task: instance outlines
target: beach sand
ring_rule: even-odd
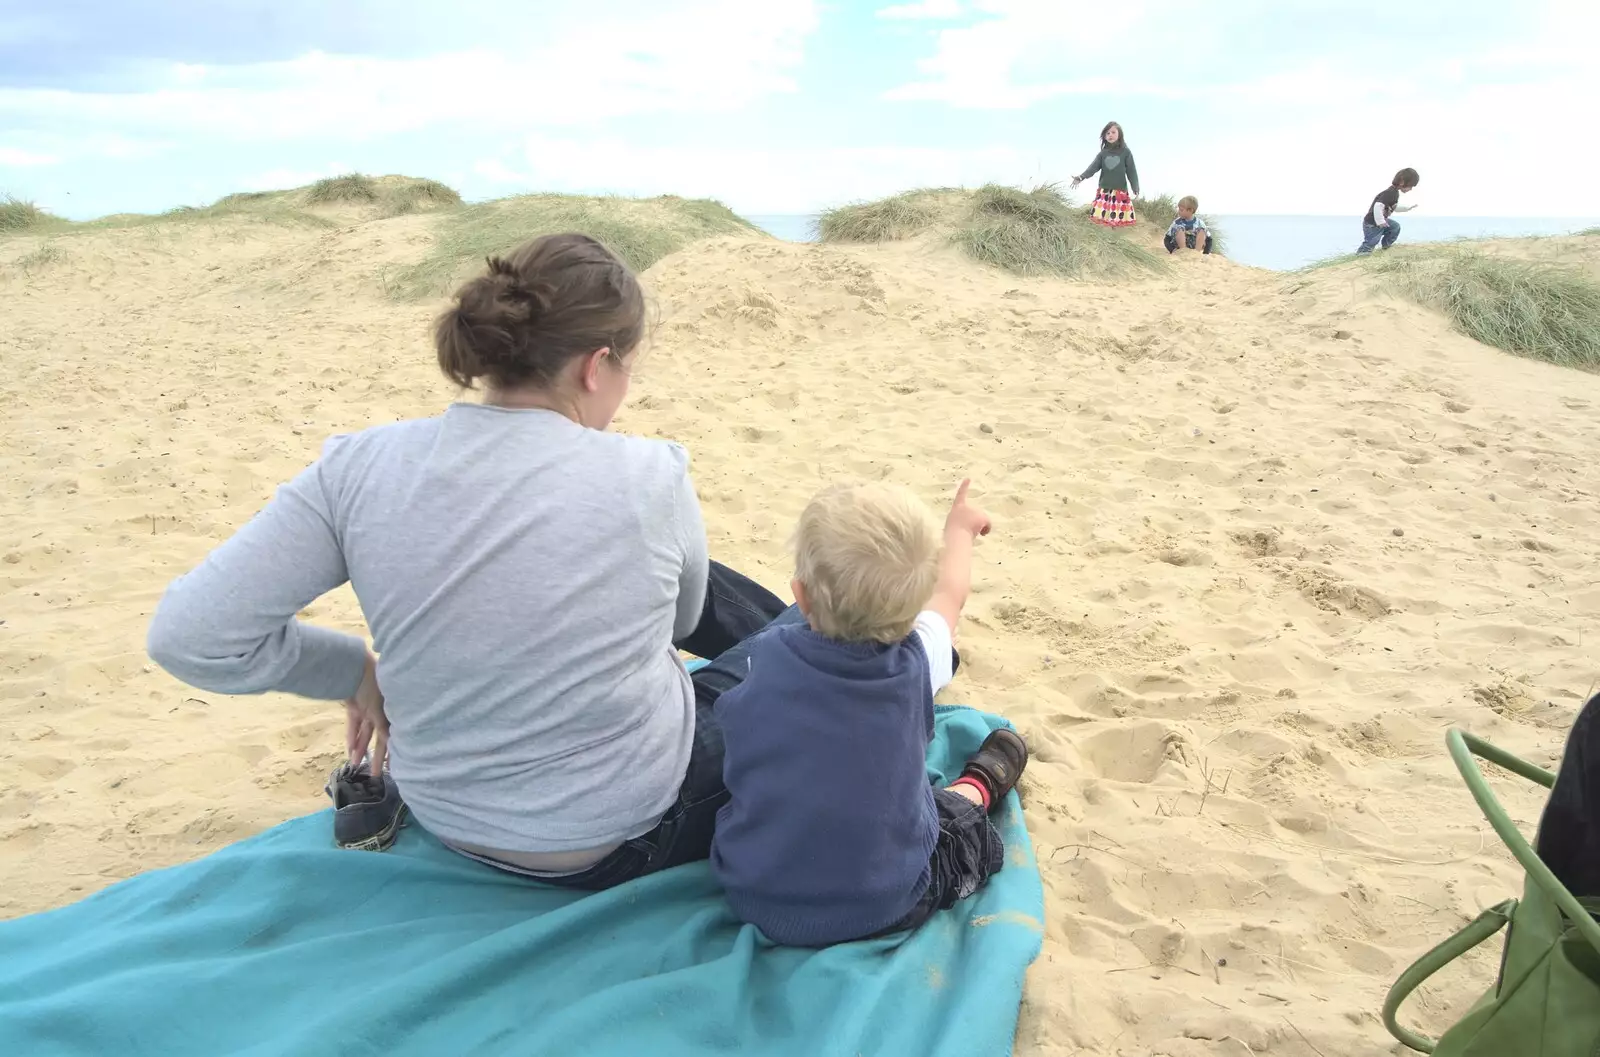
[[[662,317],[618,428],[681,440],[691,451],[715,556],[778,587],[790,579],[784,541],[806,498],[836,476],[895,479],[941,505],[964,474],[996,525],[979,547],[959,679],[941,698],[1003,712],[1029,736],[1035,757],[1021,788],[1046,890],[1045,946],[1028,980],[1018,1054],[1308,1055],[1389,1052],[1378,1014],[1384,990],[1412,958],[1521,885],[1521,876],[1479,815],[1444,752],[1443,732],[1456,723],[1547,766],[1598,671],[1600,548],[1592,528],[1600,486],[1600,378],[1511,357],[1453,334],[1434,314],[1384,296],[1346,269],[1285,276],[1186,255],[1165,275],[1119,286],[1010,278],[924,243],[842,248],[723,236],[664,259],[645,275]],[[414,216],[317,229],[226,219],[113,230],[0,242],[4,513],[0,521],[0,917],[56,907],[139,871],[185,861],[325,804],[320,786],[342,752],[342,709],[279,695],[231,700],[182,687],[146,660],[143,633],[159,594],[316,456],[328,435],[438,411],[455,395],[434,369],[427,325],[438,305],[387,301],[382,276],[427,251],[430,219]],[[1420,994],[1410,1017],[1437,1032],[1493,979],[1496,943]],[[1496,774],[1491,783],[1529,831],[1543,799],[1527,785]],[[360,632],[354,596],[344,589],[308,610],[310,620]],[[1597,261],[1591,239],[1531,242],[1504,251]]]

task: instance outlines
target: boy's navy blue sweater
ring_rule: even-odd
[[[724,693],[715,706],[726,743],[724,773],[731,800],[720,812],[710,861],[735,912],[779,944],[818,947],[871,934],[894,924],[911,912],[930,882],[930,858],[938,836],[938,819],[925,762],[934,716],[928,661],[917,635],[892,646],[835,642],[798,623],[768,630],[753,644],[750,671],[742,683]]]

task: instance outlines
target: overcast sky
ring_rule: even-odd
[[[1105,120],[1123,123],[1147,191],[1197,194],[1208,213],[1358,214],[1400,166],[1419,168],[1423,181],[1413,200],[1432,215],[1562,216],[1600,213],[1600,139],[1590,127],[1600,90],[1600,0],[1121,0],[924,0],[906,3],[786,0],[260,0],[0,0],[0,189],[73,217],[205,203],[231,191],[292,186],[347,170],[437,177],[474,199],[538,190],[715,196],[744,213],[797,213],[914,187],[1064,180],[1088,164]]]

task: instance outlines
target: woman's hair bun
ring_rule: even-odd
[[[644,334],[644,298],[636,277],[607,247],[581,233],[543,236],[504,256],[489,256],[485,272],[461,285],[453,303],[436,321],[435,341],[439,364],[445,375],[466,389],[485,376],[499,388],[549,385],[571,358],[606,347],[621,357],[635,349]]]
[[[487,259],[487,273],[485,277],[493,290],[496,303],[505,310],[514,311],[530,323],[535,323],[545,310],[547,293],[543,294],[525,283],[511,264],[502,257],[492,256]]]

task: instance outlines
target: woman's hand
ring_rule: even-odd
[[[388,750],[389,724],[384,708],[384,698],[376,679],[376,659],[369,651],[362,681],[354,696],[345,701],[347,716],[347,750],[350,763],[357,766],[364,760],[368,762],[367,772],[374,777],[380,775],[387,760]]]

